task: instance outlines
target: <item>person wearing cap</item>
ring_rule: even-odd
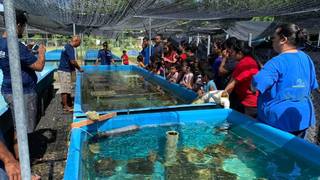
[[[109,49],[108,47],[108,43],[106,42],[104,42],[103,45],[103,49],[99,50],[97,59],[95,65],[98,65],[99,61],[102,62],[99,64],[104,65],[112,65],[110,64],[114,63],[114,59],[113,58],[112,53]]]

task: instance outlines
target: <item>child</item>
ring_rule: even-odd
[[[143,62],[144,62],[144,57],[141,55],[137,56],[137,58],[138,66],[144,68],[146,67]]]
[[[121,58],[123,65],[129,65],[129,58],[126,51],[124,49],[123,54],[121,57]]]
[[[186,87],[190,89],[192,89],[193,77],[193,73],[191,71],[189,66],[184,66],[183,65],[182,70],[184,73],[184,75],[180,83],[181,85]]]
[[[198,72],[196,71],[194,74],[195,80],[193,85],[193,89],[196,93],[197,92],[202,89],[203,85],[203,83],[202,79],[203,79],[202,75]]]
[[[176,66],[172,66],[170,69],[170,72],[167,77],[168,80],[173,83],[177,83],[179,75],[179,71],[178,73]]]
[[[204,93],[208,93],[210,91],[218,90],[215,83],[213,79],[214,79],[212,75],[210,74],[204,74],[202,79],[203,85],[204,83],[203,89]]]
[[[203,74],[202,77],[202,87],[196,91],[200,97],[201,96],[202,96],[211,91],[213,91],[218,90],[211,74]]]

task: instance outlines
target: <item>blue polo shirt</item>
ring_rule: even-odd
[[[60,59],[60,63],[58,69],[59,70],[67,72],[71,72],[75,71],[75,68],[71,63],[72,60],[76,60],[75,56],[75,52],[74,47],[70,44],[69,43],[64,46],[64,50],[62,51]]]
[[[159,45],[155,45],[152,49],[151,55],[151,59],[149,59],[153,62],[157,62],[161,60],[163,52],[163,47],[160,43]]]
[[[315,69],[312,60],[308,55],[301,51],[293,53],[283,53],[275,57],[268,61],[258,74],[253,77],[253,86],[261,92],[258,98],[258,119],[263,122],[272,126],[288,132],[303,130],[315,124],[315,117],[313,104],[310,98],[311,94],[311,91],[318,88],[318,84],[316,78]]]
[[[204,90],[205,92],[209,92],[211,87],[214,89],[212,90],[217,90],[217,88],[214,81],[212,80],[211,80],[204,86]]]
[[[146,47],[141,51],[141,55],[144,57],[144,64],[147,65],[150,63],[150,55],[151,57],[150,52],[150,46]],[[153,54],[153,48],[151,45],[151,54]]]
[[[19,47],[19,51],[21,67],[21,71],[23,87],[23,92],[26,94],[31,93],[35,93],[36,86],[37,82],[37,77],[35,71],[30,68],[29,66],[36,62],[37,58],[31,53],[25,45],[20,42],[18,43]],[[9,57],[8,52],[7,39],[5,38],[1,38],[0,41],[0,67],[3,73],[3,80],[1,90],[2,94],[12,94],[11,79],[9,63]]]
[[[111,65],[112,59],[113,58],[112,53],[110,50],[106,50],[103,49],[99,50],[98,55],[98,57],[97,58],[101,60],[101,65]]]

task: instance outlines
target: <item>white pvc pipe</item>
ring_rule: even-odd
[[[211,49],[211,37],[212,36],[208,35],[208,42],[207,55],[210,55]]]
[[[229,36],[231,35],[227,34],[226,35],[226,39],[229,39]]]
[[[165,153],[165,164],[167,165],[171,165],[176,164],[177,160],[177,146],[179,138],[179,133],[175,131],[168,131],[166,134],[166,138],[167,138],[166,142]]]
[[[252,47],[252,33],[249,33],[248,39],[248,43],[249,47]]]
[[[192,41],[192,36],[190,36],[188,41],[189,43],[189,45]]]

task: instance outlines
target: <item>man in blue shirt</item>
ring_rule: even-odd
[[[71,77],[75,76],[75,70],[76,68],[79,72],[83,72],[83,70],[78,64],[76,60],[74,47],[75,48],[76,48],[81,45],[81,40],[79,36],[73,36],[70,43],[66,44],[64,47],[64,49],[61,54],[59,67],[58,68],[58,73],[59,77],[60,85],[59,91],[56,93],[61,94],[63,109],[66,112],[71,112],[73,111],[72,107],[71,96],[73,84],[73,80],[76,79]]]
[[[41,44],[38,50],[38,57],[35,57],[28,49],[25,45],[19,42],[19,52],[21,67],[21,71],[23,87],[24,99],[27,115],[27,133],[32,133],[36,126],[37,106],[37,96],[36,91],[37,77],[35,71],[42,71],[45,64],[45,54],[46,48]],[[0,67],[3,73],[3,80],[1,90],[1,92],[13,115],[14,113],[13,100],[12,93],[11,78],[9,64],[8,48],[7,39],[7,33],[5,32],[0,40]],[[18,12],[16,16],[17,28],[17,32],[18,38],[22,38],[23,33],[27,22],[26,16],[22,13]],[[14,146],[14,149],[17,160],[18,158],[18,147],[17,142]],[[14,138],[14,142],[16,142],[16,132]]]
[[[151,59],[150,59],[152,64],[161,62],[162,61],[163,53],[162,36],[163,35],[160,34],[156,35],[154,40],[155,44],[155,47],[154,45],[152,53],[151,55]]]
[[[108,44],[109,43],[105,42],[103,44],[103,49],[99,50],[97,59],[95,64],[98,65],[98,62],[101,61],[101,65],[111,65],[111,63],[115,63],[114,62],[113,58],[112,53],[108,48]]]
[[[149,64],[150,60],[150,48],[151,48],[151,55],[152,53],[153,48],[154,47],[150,47],[149,42],[148,38],[146,37],[143,38],[142,48],[143,48],[141,52],[140,52],[141,54],[144,58],[144,65],[147,66]]]

